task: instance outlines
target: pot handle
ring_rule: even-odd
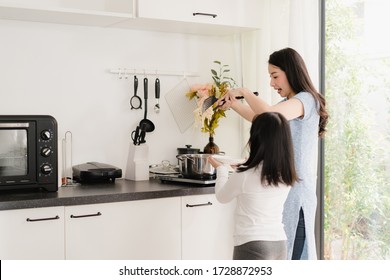
[[[178,160],[183,161],[184,159],[183,160],[182,155],[176,155],[176,157]]]
[[[192,161],[193,163],[194,161],[194,160],[190,155],[184,154],[180,154],[182,155],[176,155],[176,158],[181,161],[185,160],[183,159],[188,159]]]

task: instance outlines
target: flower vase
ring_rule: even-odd
[[[209,140],[208,144],[204,147],[204,151],[202,151],[206,154],[215,154],[219,153],[219,149],[218,145],[214,143],[214,139],[211,135],[209,138]]]

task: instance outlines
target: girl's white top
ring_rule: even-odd
[[[252,241],[275,241],[286,240],[286,235],[283,226],[282,220],[283,206],[288,194],[290,190],[289,186],[282,184],[278,186],[264,186],[260,179],[261,165],[257,168],[253,168],[243,172],[234,172],[229,176],[228,168],[222,165],[217,168],[217,176],[215,190],[217,200],[222,203],[227,203],[236,198],[237,202],[234,215],[235,220],[234,241],[234,245],[237,246]]]

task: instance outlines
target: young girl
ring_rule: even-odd
[[[288,259],[317,259],[315,237],[315,217],[317,202],[316,192],[317,182],[318,139],[325,134],[328,117],[324,97],[317,91],[312,82],[303,59],[294,49],[284,48],[271,54],[268,63],[268,70],[270,77],[270,84],[284,100],[274,105],[269,105],[261,98],[254,96],[251,90],[244,88],[237,88],[228,92],[220,102],[224,102],[223,109],[231,108],[247,120],[251,121],[254,115],[266,112],[279,112],[289,121],[293,141],[295,161],[295,165],[300,179],[291,190],[284,206],[283,220],[288,242]],[[236,96],[243,96],[248,105],[236,101]]]
[[[287,120],[279,113],[270,112],[255,116],[250,131],[250,137],[248,143],[250,152],[248,160],[237,168],[236,172],[228,176],[228,168],[211,156],[208,161],[217,169],[217,178],[215,188],[216,197],[219,202],[226,203],[236,198],[234,244],[233,259],[238,260],[281,260],[287,258],[286,235],[283,228],[282,218],[283,206],[292,185],[297,179],[294,163],[294,157],[290,129]]]

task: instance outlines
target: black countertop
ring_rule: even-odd
[[[201,186],[187,185],[172,183],[161,183],[159,180],[153,179],[142,181],[133,181],[122,179],[118,179],[113,183],[90,184],[66,187],[60,187],[58,192],[34,191],[29,190],[9,191],[0,191],[0,210],[5,210],[31,208],[76,205],[103,203],[126,201],[160,198],[191,195],[210,194],[214,194],[214,186]]]

